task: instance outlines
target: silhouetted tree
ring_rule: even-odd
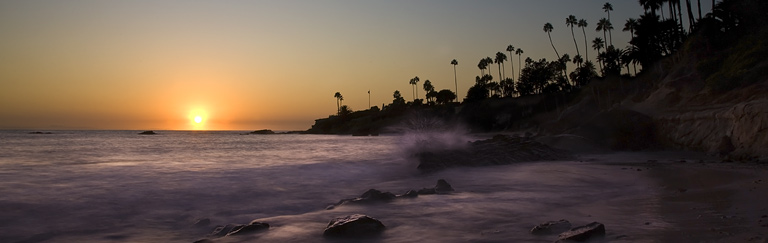
[[[488,71],[488,75],[491,75],[491,68],[490,70],[492,63],[493,65],[493,59],[491,57],[487,57],[483,59],[485,60],[485,62],[487,65]]]
[[[343,100],[343,97],[340,92],[336,92],[334,95],[337,101],[337,115],[340,115],[341,110],[340,106],[340,102]]]
[[[610,27],[611,20],[610,22],[610,11],[613,11],[613,9],[612,5],[608,2],[606,2],[603,6],[602,10],[603,9],[608,15],[608,17],[607,21]],[[612,44],[612,35],[611,30],[613,29],[612,25],[609,29],[608,27],[609,36],[611,37],[609,42],[611,46]]]
[[[347,105],[343,105],[340,107],[339,116],[344,117],[345,117],[352,113],[353,112]]]
[[[514,52],[518,55],[519,61],[518,67],[519,65],[518,79],[519,81],[519,77],[523,64],[522,66],[522,62],[520,61],[521,59],[521,55],[525,52],[520,48],[519,48]]]
[[[431,92],[435,92],[434,87],[431,82],[430,80],[425,80],[424,84],[423,85],[423,89],[425,90],[426,96],[427,101],[429,102],[431,101],[429,93]]]
[[[401,91],[395,90],[393,94],[393,100],[392,105],[397,107],[398,106],[404,106],[406,103],[400,92]]]
[[[599,51],[603,48],[605,43],[604,42],[601,38],[597,37],[593,40],[592,44],[593,43],[592,47],[598,52],[598,56],[602,53]],[[598,58],[599,65],[600,63],[601,72],[603,72],[602,70],[604,69],[603,64]]]
[[[481,73],[480,77],[485,75],[484,70],[488,67],[488,63],[486,59],[482,57],[478,64],[478,68],[480,69]]]
[[[456,94],[458,92],[457,83],[456,69],[456,65],[458,65],[458,61],[455,59],[454,58],[451,62],[451,66],[452,64],[454,68],[454,76],[455,86],[455,90]]]
[[[570,75],[571,80],[575,83],[576,86],[583,86],[587,84],[592,78],[597,77],[597,73],[594,64],[590,61],[586,61],[582,66],[573,71]]]
[[[515,47],[514,49],[513,45],[508,45],[506,49],[506,51],[508,51],[510,55],[509,55],[511,67],[511,76],[513,80],[514,78],[514,71],[513,56],[513,52],[515,52]]]
[[[436,102],[439,104],[446,104],[455,99],[456,99],[456,94],[453,92],[447,89],[444,89],[437,92],[436,98]]]
[[[580,53],[577,42],[576,43],[575,35],[573,29],[577,24],[578,26],[578,21],[574,15],[569,15],[568,19],[567,17],[566,20],[566,25],[571,28],[572,36],[577,52],[577,55],[580,55]]]
[[[501,52],[497,52],[495,57],[494,62],[498,64],[499,70],[499,74],[500,74],[499,78],[502,79],[503,79],[503,70],[502,72],[503,66],[503,62],[507,60],[507,56],[503,53]]]
[[[418,76],[414,77],[415,78],[410,79],[409,83],[412,85],[413,85],[414,95],[414,101],[419,98],[418,97],[417,93],[418,94],[416,86],[418,83],[420,81]]]
[[[632,38],[634,38],[634,31],[636,27],[638,24],[637,20],[633,18],[629,18],[626,22],[622,31],[630,31],[631,36],[630,40]]]
[[[605,18],[603,18],[599,20],[599,21],[596,28],[596,31],[603,31],[604,37],[606,41],[608,40],[606,34],[609,30],[613,29],[612,24]]]
[[[549,34],[553,31],[553,27],[551,23],[546,23],[543,28],[544,32],[546,32],[549,38],[549,40],[559,60],[560,56],[555,47],[553,43],[551,38],[551,34]]]
[[[589,47],[586,34],[585,29],[588,25],[587,21],[583,19],[582,19],[577,23],[578,25],[578,27],[582,28],[585,44],[585,50],[586,60],[589,61],[588,49]]]

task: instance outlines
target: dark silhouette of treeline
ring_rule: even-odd
[[[565,105],[581,93],[587,92],[594,96],[601,109],[607,109],[620,100],[614,96],[648,88],[647,84],[638,84],[636,78],[651,70],[662,71],[684,55],[695,57],[697,74],[704,86],[716,92],[721,92],[751,84],[768,76],[768,66],[763,61],[768,54],[768,28],[761,27],[768,23],[768,0],[725,0],[714,3],[710,12],[702,15],[699,0],[695,6],[690,1],[672,0],[639,0],[645,12],[637,18],[627,19],[623,28],[632,38],[623,49],[612,44],[611,3],[605,3],[602,7],[607,17],[599,20],[594,29],[604,37],[595,37],[590,47],[597,52],[596,64],[590,60],[587,33],[588,21],[571,15],[565,18],[565,25],[570,28],[577,53],[572,59],[568,53],[560,55],[549,34],[556,29],[550,22],[543,27],[558,58],[552,61],[544,59],[534,60],[528,57],[521,63],[523,50],[509,45],[506,49],[510,58],[500,50],[494,57],[482,57],[477,66],[480,72],[465,96],[463,102],[457,102],[455,92],[447,89],[437,91],[428,79],[423,84],[426,100],[418,98],[418,76],[408,80],[413,89],[413,101],[406,101],[398,90],[394,91],[392,103],[362,111],[353,111],[347,106],[341,104],[343,97],[337,91],[337,114],[319,120],[307,133],[354,134],[364,135],[385,132],[383,128],[397,124],[405,114],[414,112],[425,113],[443,119],[466,123],[475,131],[488,131],[517,128],[508,121],[519,121],[539,113],[564,110]],[[580,46],[574,31],[575,27],[581,28],[585,45]],[[591,82],[603,82],[598,86],[611,88],[601,90],[587,87]],[[510,61],[510,76],[506,76],[504,62]],[[513,55],[518,55],[518,68],[516,77]],[[494,62],[498,70],[498,77],[491,76]],[[450,62],[454,67],[454,74],[459,63],[455,59]],[[576,65],[569,73],[568,63]],[[587,58],[580,54],[582,47]]]

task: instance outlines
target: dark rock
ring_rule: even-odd
[[[592,223],[574,228],[560,234],[557,242],[570,241],[577,241],[582,242],[594,238],[604,237],[606,232],[605,227],[602,223],[596,222],[592,222]]]
[[[531,234],[541,235],[545,235],[558,234],[567,231],[572,227],[571,223],[568,220],[562,219],[558,221],[549,221],[538,225],[533,227],[530,231]]]
[[[236,230],[233,229],[233,230],[226,234],[226,236],[239,235],[254,233],[262,231],[269,229],[270,225],[266,223],[254,221],[253,220],[250,224],[242,226]]]
[[[263,130],[258,130],[250,132],[249,134],[253,134],[266,135],[275,134],[275,132],[271,130],[267,129],[261,129]]]
[[[33,132],[29,132],[28,134],[54,134],[51,132],[44,132],[37,131]]]
[[[193,242],[194,243],[212,243],[215,241],[208,239],[200,239]]]
[[[154,135],[158,134],[153,131],[144,131],[137,134],[144,135]]]
[[[360,214],[348,215],[350,216],[336,218],[330,221],[328,225],[325,229],[323,235],[329,237],[369,237],[377,235],[387,228],[379,220]]]
[[[223,237],[230,233],[230,232],[238,230],[245,225],[228,224],[224,226],[217,226],[209,236],[216,237]]]
[[[360,198],[358,198],[353,201],[363,201],[367,202],[376,201],[387,201],[395,198],[397,197],[393,194],[389,192],[382,192],[378,190],[374,189],[369,189],[369,190],[362,194]]]
[[[453,192],[454,190],[450,184],[445,180],[443,179],[439,179],[434,189],[436,193],[441,194]]]
[[[199,227],[207,226],[211,223],[210,219],[206,218],[202,218],[204,219],[199,219],[192,225]]]
[[[531,161],[553,160],[572,159],[573,158],[567,151],[556,149],[526,137],[514,137],[502,135],[496,135],[491,139],[472,142],[465,149],[457,149],[437,151],[420,152],[416,156],[420,163],[417,168],[424,172],[429,172],[451,167],[460,166],[483,166],[509,164],[518,162]]]
[[[405,193],[396,197],[401,198],[414,198],[418,197],[419,194],[418,191],[414,190],[409,190]]]

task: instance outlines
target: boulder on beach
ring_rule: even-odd
[[[557,242],[561,242],[576,241],[581,242],[597,238],[604,237],[606,233],[605,227],[602,223],[596,222],[592,222],[592,223],[574,228],[560,234]]]
[[[378,235],[386,228],[383,223],[376,219],[363,214],[354,214],[343,217],[339,217],[331,220],[322,234],[327,237],[370,237]]]
[[[331,210],[338,206],[349,203],[357,204],[362,203],[388,202],[394,199],[403,198],[416,198],[420,194],[424,195],[431,194],[447,194],[453,192],[454,190],[450,184],[445,179],[439,179],[435,187],[431,188],[424,188],[420,190],[409,190],[403,194],[399,195],[396,195],[390,192],[384,192],[374,189],[370,189],[362,194],[360,197],[348,199],[343,199],[336,203],[326,207],[326,210]]]
[[[546,235],[559,234],[569,230],[572,226],[568,220],[562,219],[558,221],[549,221],[538,225],[533,227],[530,231],[531,234],[540,235]]]
[[[424,188],[418,191],[418,194],[428,195],[429,194],[445,194],[453,192],[454,190],[450,184],[445,180],[440,178],[437,182],[436,186],[432,188]]]
[[[154,135],[158,134],[153,131],[149,130],[148,131],[144,131],[137,134],[144,135]]]
[[[490,139],[472,142],[465,148],[423,152],[416,154],[419,164],[417,168],[423,172],[430,172],[451,167],[462,166],[481,166],[509,164],[518,162],[571,159],[573,157],[569,153],[563,150],[556,149],[527,137],[515,137],[503,135],[497,135]]]

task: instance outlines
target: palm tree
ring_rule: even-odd
[[[485,59],[484,57],[485,64],[486,62],[486,66],[488,69],[488,75],[492,75],[490,74],[491,70],[491,64],[494,63],[492,58],[490,57],[486,57]]]
[[[581,69],[581,64],[582,64],[584,60],[583,60],[582,56],[577,54],[572,60],[574,64],[577,64]]]
[[[600,55],[600,51],[604,46],[605,43],[604,42],[602,38],[597,37],[593,40],[593,44],[592,47],[598,51],[598,55]],[[601,69],[601,73],[603,69],[603,65],[601,61],[599,61]]]
[[[559,60],[560,58],[560,56],[555,47],[552,41],[550,32],[551,33],[553,29],[553,27],[551,23],[546,23],[543,28],[544,32],[546,32],[549,38],[551,44],[554,50],[555,51],[558,58]]]
[[[569,15],[568,19],[567,17],[566,20],[566,25],[571,28],[572,36],[577,51],[577,55],[580,55],[580,51],[579,50],[578,45],[575,39],[575,35],[573,29],[578,23],[578,21],[574,15]]]
[[[518,76],[518,80],[519,82],[519,78],[521,71],[522,64],[521,59],[521,54],[525,53],[524,52],[521,48],[518,48],[514,53],[518,55],[519,63],[518,68],[519,68]]]
[[[429,94],[430,92],[434,92],[434,87],[431,82],[430,80],[425,80],[423,85],[423,89],[424,89],[426,94]],[[429,102],[429,96],[427,95],[426,97]]]
[[[631,37],[630,39],[634,38],[634,31],[637,26],[638,26],[638,22],[637,20],[633,18],[629,18],[626,22],[622,31],[630,31],[631,35]]]
[[[606,32],[614,28],[612,27],[611,23],[605,18],[601,18],[597,25],[596,31],[603,31],[604,35],[604,39],[607,40]]]
[[[662,5],[662,2],[659,0],[639,0],[640,5],[642,5],[644,9],[647,13],[647,10],[651,10],[651,11],[653,15],[657,15],[656,12],[656,10],[660,9]]]
[[[453,59],[451,62],[452,66],[453,64],[454,70],[454,74],[455,88],[455,92],[458,93],[457,83],[456,70],[456,65],[458,65],[458,63],[456,59]]]
[[[603,6],[603,8],[602,8],[608,15],[608,20],[607,18],[609,25],[610,23],[610,11],[613,11],[613,9],[612,5],[608,2],[606,2]],[[613,28],[609,28],[608,30],[609,32],[609,36],[611,36],[610,41],[610,45],[612,45],[612,33],[610,33]]]
[[[488,64],[485,58],[481,58],[481,59],[478,64],[478,68],[480,69],[481,73],[480,77],[481,76],[485,76],[484,71],[487,67]]]
[[[585,53],[587,60],[589,60],[588,49],[588,43],[585,31],[585,29],[588,25],[587,21],[584,19],[582,19],[577,23],[578,27],[582,28],[583,33],[584,37],[585,45]]]
[[[418,89],[416,87],[417,83],[420,81],[418,76],[413,77],[415,78],[410,79],[410,84],[413,85],[413,90],[415,91],[414,96],[414,102],[418,97]]]
[[[497,52],[494,61],[496,63],[499,65],[499,80],[503,80],[503,70],[502,72],[503,66],[503,62],[507,60],[507,56],[505,54],[501,52]]]
[[[512,78],[513,80],[514,78],[514,65],[512,60],[513,54],[514,50],[515,52],[515,47],[514,49],[513,45],[508,45],[508,48],[507,46],[506,51],[508,51],[510,55],[509,57],[510,59]]]
[[[334,95],[334,96],[337,100],[337,113],[339,116],[341,111],[340,108],[340,101],[344,100],[343,99],[343,97],[340,92],[336,92]]]

